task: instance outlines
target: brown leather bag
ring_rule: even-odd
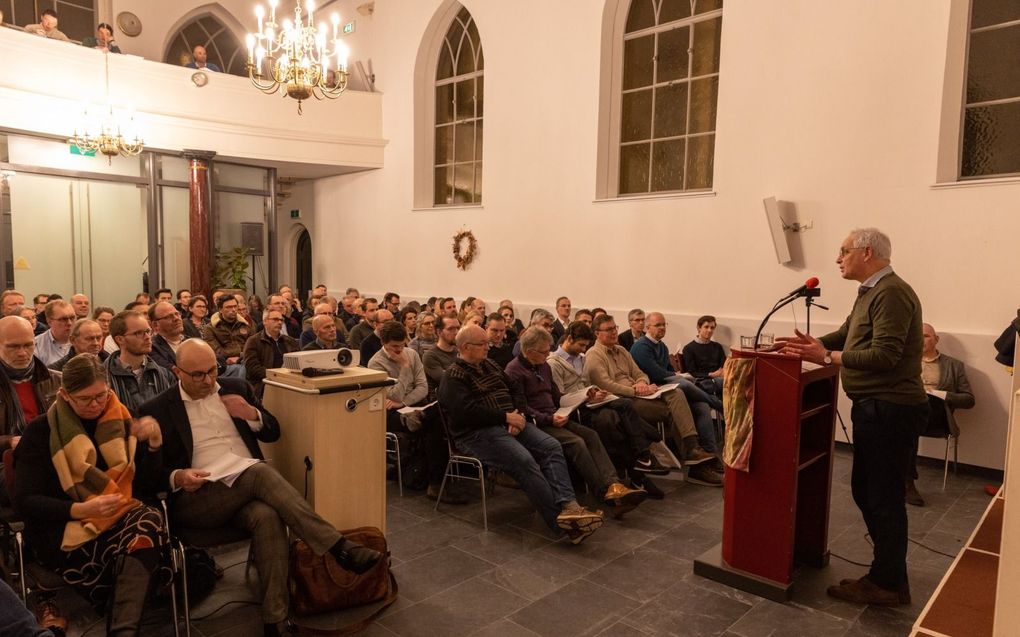
[[[374,527],[361,527],[341,532],[346,539],[383,553],[384,557],[371,569],[360,576],[340,567],[330,553],[318,557],[302,540],[295,540],[291,545],[290,566],[290,587],[291,609],[296,616],[304,616],[333,611],[383,601],[380,607],[356,627],[346,627],[358,630],[366,626],[383,610],[395,601],[397,596],[397,584],[389,570],[389,555],[385,537],[379,529]]]

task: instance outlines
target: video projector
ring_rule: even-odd
[[[293,352],[284,354],[283,363],[283,368],[301,371],[306,369],[327,370],[340,370],[354,364],[352,351],[347,348],[328,350],[317,350]]]

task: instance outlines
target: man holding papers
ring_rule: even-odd
[[[140,406],[139,414],[155,417],[159,421],[163,442],[163,480],[172,489],[171,514],[177,524],[195,528],[215,528],[231,524],[252,532],[255,558],[263,590],[262,614],[266,635],[279,634],[279,625],[288,618],[288,568],[289,546],[287,527],[320,555],[330,552],[341,567],[362,574],[380,560],[381,553],[348,541],[335,528],[316,514],[302,496],[273,468],[265,462],[257,442],[272,442],[280,437],[279,421],[263,408],[245,380],[217,379],[217,358],[211,346],[199,339],[188,339],[179,346],[174,371],[180,383]]]
[[[693,483],[709,486],[721,486],[722,481],[718,474],[705,464],[715,460],[715,456],[700,447],[692,413],[682,392],[671,391],[660,394],[657,386],[650,383],[648,377],[636,364],[628,351],[618,344],[618,329],[613,317],[607,314],[596,317],[593,322],[596,342],[586,355],[585,373],[592,383],[602,389],[623,397],[635,398],[634,407],[642,418],[650,423],[663,422],[683,464],[691,467],[687,479]]]
[[[687,378],[677,373],[670,362],[668,348],[663,341],[666,333],[666,323],[664,315],[658,312],[650,312],[647,316],[645,334],[637,339],[629,351],[639,368],[657,385],[676,384],[678,389],[683,392],[694,417],[700,444],[708,452],[715,453],[721,450],[717,440],[715,425],[711,414],[712,408],[722,413],[722,403],[720,399],[703,391]],[[720,462],[716,461],[713,465],[713,469],[720,473],[724,470]]]
[[[552,345],[552,336],[541,328],[529,328],[520,337],[521,353],[508,364],[505,371],[508,376],[517,381],[524,392],[526,400],[525,415],[533,418],[540,429],[559,441],[567,460],[579,473],[594,496],[600,497],[615,515],[621,515],[641,503],[648,496],[644,490],[632,489],[621,483],[613,464],[595,431],[569,419],[568,408],[560,409],[560,393],[552,378],[551,369],[547,361]]]

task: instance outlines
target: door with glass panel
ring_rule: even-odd
[[[121,308],[142,290],[147,264],[147,187],[136,184],[98,181],[21,173],[10,184],[12,254],[15,287],[30,297],[39,293],[58,293],[66,298],[80,292],[88,295],[94,304]]]

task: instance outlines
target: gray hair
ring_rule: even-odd
[[[84,353],[75,356],[66,363],[62,371],[61,385],[66,392],[70,393],[84,389],[99,381],[107,382],[108,378],[106,369],[96,354]]]
[[[555,318],[551,312],[542,308],[537,308],[531,313],[530,325],[536,325],[545,320],[555,320]]]
[[[529,328],[524,331],[520,337],[521,351],[530,350],[535,350],[540,344],[552,344],[552,338],[550,334],[543,329],[535,328]]]
[[[871,227],[855,229],[849,234],[854,248],[863,248],[870,247],[874,256],[879,259],[890,260],[892,251],[891,242],[888,236],[876,228]]]

